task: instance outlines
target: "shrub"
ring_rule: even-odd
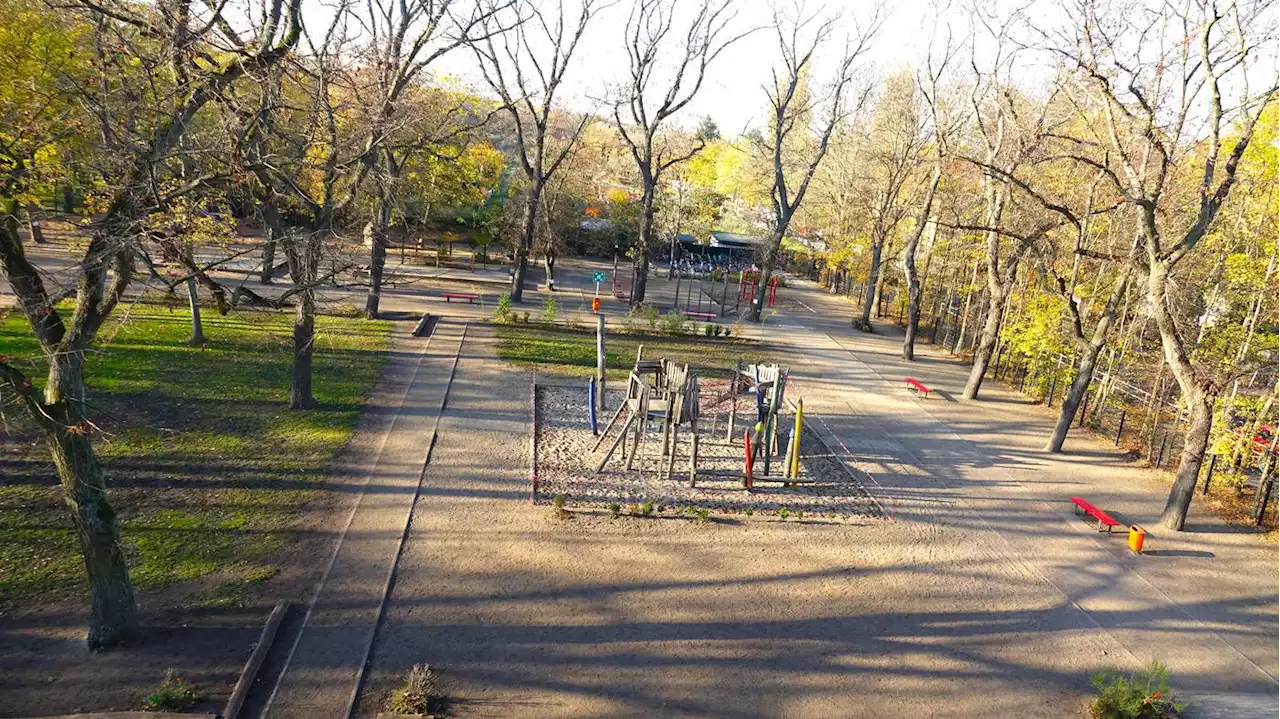
[[[501,323],[510,323],[514,321],[514,318],[511,307],[511,300],[509,295],[505,294],[500,297],[494,313],[494,320]]]
[[[387,712],[397,714],[428,714],[441,698],[437,689],[435,676],[429,666],[424,664],[416,664],[410,671],[403,686],[393,692],[387,700],[385,708]]]
[[[556,519],[565,520],[569,519],[573,517],[573,513],[566,509],[567,495],[563,494],[554,495],[553,502],[553,515]]]
[[[753,516],[754,512],[753,508],[748,507],[743,510],[744,515],[748,517],[749,517]]]
[[[641,516],[648,517],[652,515],[654,511],[654,506],[652,502],[646,499],[639,507],[639,512]]]
[[[778,511],[778,515],[784,522],[788,519],[790,515],[790,511],[787,507],[783,507]]]
[[[656,328],[659,317],[659,313],[656,307],[645,304],[641,304],[631,308],[628,312],[624,323],[628,329],[633,330],[642,325],[647,325],[648,329],[653,330]]]
[[[680,335],[685,334],[687,321],[685,315],[681,312],[677,310],[672,310],[661,316],[657,321],[660,326],[660,330],[665,334],[676,335]]]
[[[616,502],[609,502],[606,506],[612,518],[616,518],[620,517],[621,513],[621,505]]]
[[[705,523],[710,518],[710,510],[705,508],[693,507],[684,507],[682,513],[687,516],[697,519],[699,523]]]
[[[1091,713],[1094,719],[1158,719],[1162,717],[1176,717],[1184,706],[1175,702],[1169,683],[1169,671],[1163,663],[1153,660],[1146,668],[1132,674],[1126,674],[1111,669],[1098,672],[1092,678],[1092,682],[1099,695],[1091,702]]]
[[[162,684],[156,691],[144,698],[144,703],[147,709],[155,711],[180,712],[192,708],[202,700],[203,696],[173,669],[166,669]]]
[[[718,330],[718,326],[713,325],[708,323],[704,327],[704,335],[707,337],[713,337],[713,327],[716,327]],[[718,336],[719,333],[717,330],[714,334]]]
[[[542,320],[549,324],[554,324],[556,320],[558,312],[558,305],[557,300],[553,297],[548,297],[543,301]]]
[[[530,319],[530,312],[526,310],[523,314],[523,318],[522,319],[523,323],[528,324]]]

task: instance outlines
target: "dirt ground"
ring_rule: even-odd
[[[983,541],[966,541],[964,528],[923,534],[909,523],[864,518],[842,521],[717,516],[705,524],[685,517],[611,519],[604,510],[578,511],[570,519],[557,519],[551,507],[528,505],[529,381],[522,388],[476,336],[461,363],[433,461],[429,467],[358,713],[371,717],[413,664],[428,663],[438,672],[453,716],[895,716],[1073,716],[1083,710],[1089,675],[1112,651],[1068,602],[1002,559]],[[503,392],[485,391],[501,381]]]

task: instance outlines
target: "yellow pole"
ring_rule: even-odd
[[[795,415],[795,424],[792,439],[793,446],[791,454],[791,465],[789,468],[789,477],[798,479],[799,465],[800,439],[803,421],[803,401],[801,398],[797,403],[797,407]],[[793,482],[793,489],[795,485]]]

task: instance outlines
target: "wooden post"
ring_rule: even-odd
[[[1114,441],[1114,446],[1119,446],[1124,428],[1126,417],[1126,410],[1122,409],[1120,418]]]
[[[1168,432],[1166,431],[1162,436],[1155,463],[1155,468],[1160,468],[1162,464],[1165,450],[1168,438]]]
[[[1262,527],[1262,519],[1267,516],[1267,504],[1271,502],[1271,477],[1264,476],[1258,485],[1258,499],[1262,500],[1254,511],[1253,526]]]
[[[645,423],[648,418],[640,416],[635,424],[635,435],[632,443],[631,452],[627,459],[626,469],[630,472],[638,452],[639,446]]]
[[[699,441],[699,436],[695,430],[692,435],[691,446],[691,451],[689,461],[689,487],[693,489],[696,485],[697,464]]]
[[[599,474],[617,449],[619,445],[623,443],[627,436],[627,432],[636,419],[635,414],[631,413],[624,424],[621,431],[615,439],[609,450],[599,464],[596,470],[596,474]],[[619,412],[623,409],[620,407]],[[625,448],[623,452],[625,456]]]
[[[772,442],[774,417],[773,413],[769,412],[766,416],[763,435],[761,439],[764,465],[764,475],[768,476],[770,472],[771,456],[773,448],[773,440]]]
[[[1219,456],[1215,453],[1210,456],[1210,460],[1201,494],[1203,495],[1207,495],[1212,477],[1215,470],[1218,457]]]
[[[798,478],[799,474],[799,463],[800,443],[803,427],[803,399],[800,399],[797,403],[795,418],[795,424],[793,430],[791,460],[788,468],[790,477],[794,478]]]
[[[599,438],[592,450],[592,452],[597,451],[612,428],[627,406],[625,400],[619,407],[606,425],[604,431],[600,433]]]
[[[253,685],[272,645],[289,607],[289,601],[281,600],[275,605],[245,666],[222,714],[227,719],[237,719],[249,692]]]
[[[671,480],[678,453],[678,443],[679,425],[673,422],[672,427],[672,438],[671,451],[667,467],[666,478]],[[661,459],[658,466],[661,467]]]
[[[606,359],[605,336],[605,316],[600,312],[597,316],[597,340],[596,344],[597,354],[596,372],[598,388],[596,398],[599,411],[603,412],[606,408]]]

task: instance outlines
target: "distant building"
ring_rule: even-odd
[[[766,241],[762,238],[741,234],[713,230],[706,241],[700,241],[692,235],[682,233],[676,236],[680,259],[693,261],[730,262],[741,265],[750,264],[754,261],[758,250],[764,246]]]

